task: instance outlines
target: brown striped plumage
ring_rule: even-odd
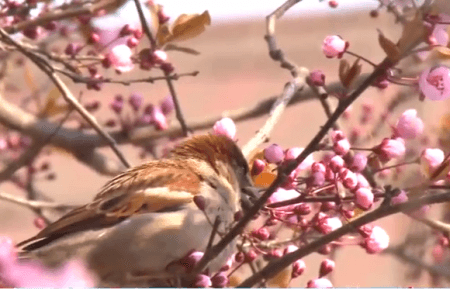
[[[105,185],[92,202],[70,212],[44,229],[35,236],[19,244],[24,250],[22,256],[52,261],[47,264],[55,265],[73,256],[83,256],[104,282],[111,278],[117,285],[127,286],[124,276],[124,271],[135,272],[162,273],[166,265],[174,259],[195,247],[202,247],[208,238],[204,234],[211,230],[210,223],[218,215],[222,218],[221,230],[225,231],[232,226],[234,213],[239,209],[240,194],[243,188],[251,185],[247,163],[240,150],[233,141],[224,136],[202,135],[189,139],[174,149],[168,159],[153,161],[135,167],[115,177]],[[167,250],[167,258],[156,256],[166,250],[150,249],[158,243],[162,245],[172,244],[170,237],[163,236],[165,226],[171,228],[170,223],[178,230],[171,235],[192,240],[192,245],[183,246],[184,241],[175,241],[176,251]],[[151,255],[148,262],[129,262],[137,265],[119,264],[127,259],[127,244],[133,244],[140,239],[137,246],[133,246],[129,251],[134,260],[139,259],[140,253]],[[192,203],[195,195],[205,196],[207,207],[204,214]],[[127,228],[127,223],[147,227],[146,234]],[[124,239],[125,246],[114,245],[107,236],[113,237],[118,241]],[[108,257],[108,246],[116,252],[118,258]],[[184,231],[196,231],[197,227],[201,235]],[[83,237],[83,233],[89,233],[89,238]],[[133,239],[127,235],[137,235]],[[140,223],[147,218],[147,223]],[[77,243],[77,238],[84,242]],[[97,238],[99,245],[94,244]],[[85,246],[86,240],[90,246]],[[223,262],[223,256],[218,263]],[[57,258],[51,257],[59,254]],[[158,263],[165,265],[154,265]]]

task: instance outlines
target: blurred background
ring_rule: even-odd
[[[249,107],[253,104],[281,93],[286,82],[290,81],[290,74],[269,58],[267,45],[264,39],[265,31],[265,17],[285,1],[232,0],[224,1],[192,1],[161,0],[156,2],[164,6],[166,14],[174,18],[183,13],[201,13],[208,9],[213,23],[201,35],[182,43],[202,53],[197,56],[174,51],[167,52],[178,73],[199,70],[198,76],[180,78],[175,85],[186,120],[198,120],[214,116],[219,120],[223,111]],[[379,2],[374,0],[358,1],[342,0],[336,9],[329,8],[328,1],[304,0],[296,5],[277,22],[276,33],[278,44],[292,61],[311,70],[320,69],[325,73],[327,83],[338,81],[338,60],[325,58],[321,50],[322,41],[328,35],[338,34],[350,43],[350,49],[378,64],[386,55],[378,44],[378,29],[393,41],[401,35],[401,26],[395,23],[395,18],[384,9],[375,18],[370,16],[370,11],[377,8]],[[425,287],[430,285],[430,276],[424,272],[412,280],[407,278],[411,271],[407,264],[388,254],[368,255],[360,246],[348,246],[336,251],[336,268],[332,276],[333,285],[337,287]],[[51,170],[57,174],[55,181],[37,177],[35,186],[58,202],[82,204],[89,201],[110,177],[102,176],[80,163],[68,154],[53,151],[51,156],[41,156],[37,161],[37,165],[51,159]],[[317,99],[290,106],[285,112],[269,140],[286,148],[294,146],[305,147],[326,119],[323,109]],[[159,103],[169,92],[163,81],[153,84],[135,84],[128,86],[109,84],[104,86],[100,92],[86,91],[84,85],[69,85],[75,95],[83,91],[83,101],[98,100],[104,104],[95,116],[104,123],[112,114],[107,103],[118,93],[127,97],[134,92],[143,93],[146,103]],[[398,87],[391,85],[388,89],[381,91],[372,87],[354,104],[350,119],[342,123],[347,133],[357,129],[363,133],[374,127],[377,117],[365,124],[361,123],[364,105],[373,107],[375,117],[398,92]],[[439,117],[447,112],[450,105],[449,101],[440,103],[420,102],[415,98],[398,107],[386,121],[379,137],[366,143],[369,148],[390,134],[390,126],[405,109],[415,108],[424,120],[427,132],[431,137],[438,129]],[[2,201],[0,207],[1,233],[13,237],[17,242],[38,232],[33,223],[35,215],[25,208]],[[390,235],[392,245],[402,243],[409,229],[410,219],[403,215],[399,214],[377,221]],[[324,257],[318,254],[313,254],[305,259],[307,271],[293,282],[293,286],[304,287],[309,279],[316,278],[320,263]],[[266,116],[237,123],[239,144],[244,145],[266,120]],[[141,149],[129,145],[121,147],[127,158],[135,165],[145,161],[140,156]],[[14,184],[2,183],[1,190],[10,193],[24,194]],[[11,76],[18,86],[26,87],[23,77],[18,70]],[[130,78],[148,76],[148,72],[136,69],[126,76]],[[31,68],[38,83],[48,82],[35,68]],[[23,92],[4,97],[15,103],[23,96]],[[135,5],[132,3],[118,14],[133,10]],[[370,72],[372,68],[364,63],[362,72]],[[101,151],[115,159],[108,147]],[[110,19],[97,25],[111,25],[114,21]],[[431,262],[431,257],[427,254],[424,259]]]

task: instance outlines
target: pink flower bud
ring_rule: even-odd
[[[329,259],[326,259],[321,262],[319,273],[319,277],[322,277],[330,273],[334,270],[335,266],[335,262],[334,261]]]
[[[370,188],[370,185],[366,178],[361,174],[360,173],[356,173],[357,179],[358,179],[358,183],[357,187],[361,187]]]
[[[318,278],[320,279],[315,279],[308,281],[307,286],[307,288],[332,288],[333,286],[331,282],[328,279],[324,278]]]
[[[399,137],[407,139],[413,139],[422,134],[424,129],[424,125],[422,120],[417,117],[417,111],[414,109],[410,109],[405,111],[397,121],[395,128],[395,132]]]
[[[166,116],[163,114],[159,106],[154,106],[150,116],[151,116],[152,123],[154,123],[157,129],[160,130],[166,130],[169,126],[167,122]]]
[[[314,70],[310,72],[309,79],[308,79],[310,83],[314,86],[324,86],[325,82],[325,77],[324,73],[320,70]]]
[[[347,138],[340,140],[335,143],[334,142],[333,148],[334,152],[338,155],[343,155],[347,154],[350,149],[350,143]]]
[[[173,99],[171,95],[167,95],[163,100],[161,103],[161,109],[164,115],[167,115],[174,110],[175,105],[174,104]]]
[[[198,274],[195,278],[193,284],[194,287],[203,288],[211,287],[212,286],[212,282],[210,277],[206,275],[200,274]]]
[[[341,57],[343,53],[344,53],[348,46],[348,43],[341,38],[342,37],[335,35],[331,35],[333,36],[327,36],[324,40],[322,47],[322,50],[326,57],[329,58],[337,57]]]
[[[334,217],[330,218],[326,218],[320,221],[319,219],[319,225],[318,225],[320,232],[324,233],[322,234],[327,234],[341,227],[342,227],[342,223],[340,219],[337,217]]]
[[[202,211],[204,211],[206,206],[206,200],[204,196],[200,195],[195,195],[193,199],[194,202],[197,207]]]
[[[353,189],[357,186],[358,182],[358,180],[356,174],[346,168],[341,168],[339,175],[342,180],[342,182],[344,186],[345,187],[352,190]]]
[[[380,159],[384,161],[389,161],[390,159],[402,157],[405,153],[406,149],[405,148],[404,140],[401,138],[391,139],[385,138],[380,145],[375,148],[374,152],[380,155]]]
[[[444,100],[450,98],[450,71],[448,67],[442,65],[430,69],[424,70],[421,74],[419,78],[419,88],[425,97],[431,100]]]
[[[335,0],[331,0],[328,2],[329,6],[329,7],[334,8],[336,8],[338,6],[338,2]]]
[[[244,262],[245,258],[245,253],[241,252],[239,252],[235,254],[234,257],[235,262],[239,264]]]
[[[115,69],[120,72],[126,72],[131,71],[134,67],[134,65],[131,59],[132,53],[131,49],[126,45],[122,44],[120,44],[112,48],[110,53],[108,54],[107,58]]]
[[[307,183],[307,184],[310,188],[311,186],[315,187],[324,185],[325,181],[325,173],[321,172],[313,172],[311,176],[308,178]]]
[[[222,266],[220,270],[221,272],[225,272],[229,270],[229,268],[230,270],[233,264],[233,260],[234,261],[233,257],[230,257],[225,264],[225,265]]]
[[[265,170],[266,165],[265,161],[264,161],[260,159],[255,159],[254,164],[253,162],[252,170],[251,174],[254,176],[258,175],[263,172],[264,168]]]
[[[138,39],[134,37],[131,37],[127,39],[126,45],[131,48],[132,48],[136,47],[139,43],[139,40]]]
[[[175,68],[174,67],[171,63],[167,62],[165,62],[160,65],[161,70],[167,74],[169,74],[173,72]]]
[[[258,254],[254,251],[256,250],[251,249],[246,253],[245,253],[244,257],[245,257],[244,261],[245,263],[249,263],[253,261],[257,258]]]
[[[371,233],[369,237],[367,237],[364,241],[364,247],[369,254],[373,254],[381,252],[389,246],[389,237],[385,230],[378,226],[374,226]]]
[[[443,151],[441,149],[437,148],[427,148],[421,153],[420,160],[421,169],[426,175],[430,175],[434,172],[433,171],[437,169],[444,160],[445,156]]]
[[[116,95],[114,100],[110,105],[111,108],[115,113],[120,114],[123,108],[123,103],[124,105],[123,98],[121,95]]]
[[[399,194],[393,197],[392,196],[391,203],[393,205],[403,203],[408,201],[408,197],[405,191],[403,190],[401,190]]]
[[[356,197],[356,201],[357,205],[364,209],[368,209],[373,205],[374,199],[374,195],[370,189],[364,187],[360,187],[355,193]]]
[[[330,133],[331,140],[334,144],[335,143],[338,141],[342,140],[346,138],[344,133],[340,130],[335,130]]]
[[[301,203],[297,205],[296,205],[294,209],[293,209],[296,214],[303,215],[307,215],[311,213],[312,209],[311,205],[307,203]]]
[[[333,172],[338,172],[342,167],[343,169],[343,167],[345,163],[341,156],[335,155],[330,161],[329,166]]]
[[[46,223],[44,219],[42,217],[38,217],[34,219],[34,224],[38,229],[42,229],[46,227]]]
[[[352,163],[350,167],[351,170],[355,172],[360,172],[364,170],[367,164],[367,159],[366,155],[361,153],[358,153],[353,156]]]
[[[279,145],[275,144],[273,144],[264,149],[264,156],[266,160],[270,163],[278,164],[279,163],[282,161],[283,161],[284,155],[283,149]]]
[[[267,228],[261,227],[263,228],[261,228],[257,230],[252,231],[252,236],[253,236],[261,240],[266,240],[270,237],[270,233]]]
[[[297,197],[300,195],[297,191],[293,189],[287,190],[283,188],[280,187],[269,197],[268,202],[270,203],[274,203],[292,199]],[[287,206],[279,208],[278,209],[288,210],[292,209],[296,206],[294,205],[289,205],[291,206]]]
[[[143,99],[142,95],[141,95],[137,93],[132,93],[129,99],[129,103],[133,109],[134,111],[138,111],[141,105],[142,105],[142,101]]]
[[[159,50],[155,50],[152,55],[152,60],[153,58],[154,63],[159,64],[161,64],[167,61],[168,57],[165,51]]]
[[[291,147],[293,148],[288,149],[285,154],[285,160],[291,160],[295,159],[303,152],[304,148],[295,147]],[[313,154],[309,154],[296,169],[298,171],[297,174],[301,171],[309,169],[314,161]]]
[[[212,287],[217,288],[223,288],[228,286],[229,280],[227,274],[224,272],[219,272],[211,278],[212,286]]]
[[[292,278],[295,278],[301,275],[302,275],[306,268],[306,265],[304,261],[300,259],[296,261],[292,264]]]
[[[192,270],[198,263],[202,258],[204,254],[203,252],[197,251],[191,251],[190,253],[180,260],[180,263],[184,266],[187,271]]]
[[[222,118],[222,119],[216,122],[213,127],[214,134],[219,135],[224,135],[234,140],[235,138],[236,132],[236,128],[235,124],[232,119],[228,118]]]
[[[319,162],[314,162],[311,166],[311,171],[314,172],[320,172],[325,173],[326,171],[326,167],[323,163]]]

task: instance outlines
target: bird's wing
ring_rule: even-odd
[[[199,193],[201,178],[191,169],[183,164],[166,161],[153,161],[131,169],[119,175],[106,184],[102,190],[98,193],[93,202],[84,206],[74,209],[55,222],[49,225],[35,236],[18,244],[25,251],[34,250],[62,236],[83,230],[111,226],[135,214],[162,211],[183,205],[192,202],[194,196]]]

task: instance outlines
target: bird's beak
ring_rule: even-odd
[[[242,195],[241,197],[242,207],[244,211],[248,211],[253,206],[255,202],[260,196],[259,192],[261,190],[253,186],[247,186],[242,188],[241,189]]]

